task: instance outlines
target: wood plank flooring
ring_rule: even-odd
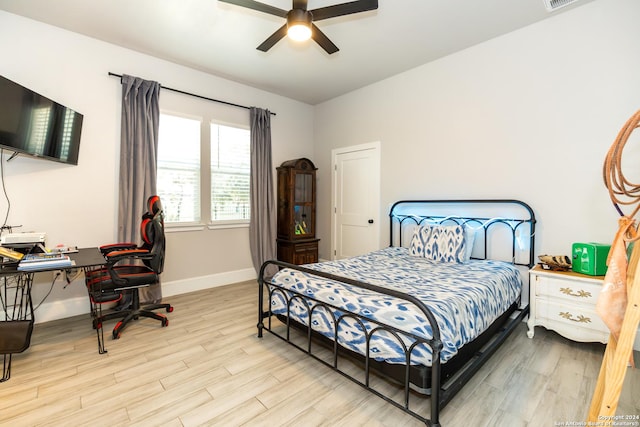
[[[422,423],[269,334],[260,340],[256,335],[257,283],[247,282],[166,298],[175,308],[168,327],[162,328],[158,322],[146,318],[129,326],[118,340],[106,339],[107,354],[98,355],[96,338],[88,315],[35,325],[30,349],[13,357],[11,380],[0,384],[0,426],[237,426],[418,426]],[[470,426],[558,426],[565,422],[579,422],[585,420],[605,346],[598,344],[574,343],[538,326],[534,339],[526,338],[526,326],[522,324],[498,351],[441,413],[441,423],[445,427]],[[617,414],[640,415],[640,371],[629,369]]]

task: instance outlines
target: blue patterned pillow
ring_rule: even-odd
[[[430,227],[420,226],[415,228],[409,248],[410,253],[412,256],[416,256],[423,257],[423,253],[425,245],[427,239],[430,234]]]
[[[465,235],[464,227],[459,225],[444,226],[442,225],[424,225],[416,228],[409,248],[411,255],[424,257],[439,262],[458,263],[462,263],[466,260]]]

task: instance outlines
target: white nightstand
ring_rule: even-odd
[[[595,311],[596,302],[603,283],[603,276],[589,276],[572,272],[562,272],[543,270],[539,265],[530,270],[530,312],[528,322],[528,338],[534,338],[534,327],[539,325],[555,331],[561,335],[572,340],[584,342],[598,342],[607,343],[609,335],[609,330]]]

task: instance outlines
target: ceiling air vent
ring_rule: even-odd
[[[549,12],[554,11],[558,9],[578,1],[579,0],[543,0],[545,7]]]

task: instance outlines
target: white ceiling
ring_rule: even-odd
[[[341,50],[330,56],[312,40],[299,45],[285,38],[264,54],[255,48],[284,23],[282,18],[213,0],[0,0],[0,9],[66,29],[310,104],[316,104],[498,36],[580,6],[594,0],[582,0],[551,13],[547,12],[542,0],[379,0],[378,10],[320,21],[316,24]],[[347,0],[309,0],[309,10],[340,3]],[[291,0],[260,0],[264,3],[286,10],[291,9]],[[128,70],[108,70],[125,74]]]

